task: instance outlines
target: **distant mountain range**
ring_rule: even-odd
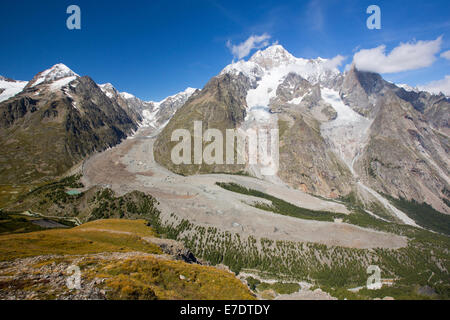
[[[17,183],[36,182],[53,178],[60,175],[92,153],[102,151],[115,145],[137,130],[140,125],[149,125],[156,128],[169,119],[173,113],[195,90],[190,88],[180,94],[169,97],[159,103],[143,101],[127,93],[120,93],[110,84],[98,85],[88,76],[81,77],[63,64],[57,64],[49,69],[39,73],[29,82],[0,78],[0,139],[3,150],[0,154],[0,175],[2,183]]]
[[[270,118],[269,125],[280,130],[280,166],[277,179],[311,194],[332,198],[337,198],[355,194],[364,202],[384,202],[384,195],[427,203],[442,213],[450,213],[449,134],[450,100],[444,95],[435,95],[402,85],[398,86],[386,81],[378,74],[359,71],[354,67],[343,73],[338,70],[333,60],[296,58],[278,44],[257,52],[247,61],[242,60],[228,65],[201,90],[191,88],[158,102],[144,101],[128,93],[117,91],[111,83],[97,85],[89,76],[81,77],[64,65],[58,64],[38,74],[29,83],[0,77],[0,140],[4,150],[0,154],[0,177],[4,183],[34,182],[60,175],[92,153],[102,151],[117,144],[142,126],[161,130],[154,148],[155,158],[159,163],[176,172],[186,174],[217,172],[247,173],[264,179],[257,167],[246,165],[202,165],[176,166],[170,160],[170,152],[175,142],[171,142],[171,132],[179,128],[192,130],[194,120],[203,120],[203,127],[220,129],[257,127]]]

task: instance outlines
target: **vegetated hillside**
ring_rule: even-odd
[[[78,217],[86,221],[94,218],[94,208],[101,208],[102,217],[120,217],[120,211],[128,218],[144,218],[153,231],[162,237],[180,241],[197,256],[213,265],[224,264],[236,273],[249,270],[260,275],[289,282],[306,281],[336,297],[360,299],[389,296],[399,299],[412,298],[428,298],[417,293],[418,288],[429,286],[433,292],[431,298],[449,298],[449,273],[450,264],[448,252],[449,242],[448,237],[391,222],[386,222],[370,216],[363,211],[362,205],[355,196],[341,200],[347,202],[351,214],[342,218],[347,222],[365,227],[404,235],[409,238],[408,247],[394,250],[386,249],[365,250],[315,244],[265,239],[246,238],[229,232],[223,232],[216,228],[198,226],[187,220],[180,220],[174,212],[168,221],[163,221],[152,197],[139,192],[117,197],[107,189],[104,197],[95,191],[88,196],[90,191],[74,196],[67,195],[65,191],[81,187],[75,176],[40,188],[23,197],[22,209],[39,204],[43,198],[55,204],[44,203],[41,213],[50,213],[64,217],[64,211],[57,204],[65,205],[68,211],[69,205],[80,208],[92,198],[91,206],[80,212]],[[178,280],[190,279],[184,273],[180,276],[172,271],[166,278],[175,283],[175,287],[168,284],[166,288],[175,288],[171,293],[159,291],[152,286],[150,292],[146,281],[157,281],[140,275],[150,273],[147,263],[156,263],[152,257],[143,256],[141,252],[154,254],[158,248],[145,243],[156,244],[166,249],[173,244],[163,247],[160,242],[151,239],[149,228],[126,221],[118,223],[102,220],[88,223],[73,229],[55,230],[0,237],[3,259],[14,260],[44,254],[72,254],[83,255],[80,259],[93,269],[86,268],[96,274],[89,283],[94,288],[97,282],[109,284],[109,295],[102,289],[81,293],[83,298],[152,298],[154,293],[161,298],[179,298]],[[262,208],[280,214],[287,214],[293,217],[324,220],[334,219],[337,215],[310,211],[290,205],[276,198],[234,185],[220,184],[231,191],[248,194],[271,200],[273,205]],[[373,264],[380,266],[383,278],[395,278],[395,285],[376,292],[351,293],[347,289],[365,285],[367,278],[366,268]],[[66,265],[52,264],[52,260],[16,260],[16,264],[30,268],[30,264],[39,266],[39,274],[45,270],[62,272],[73,262],[65,257]],[[126,279],[106,281],[96,279],[99,273],[107,279],[117,275],[115,270],[126,270],[126,274],[135,274]],[[121,254],[104,255],[107,250]],[[100,258],[85,255],[100,253]],[[26,297],[19,288],[17,294],[21,297]],[[208,292],[208,298],[215,297],[214,293]],[[45,297],[58,297],[57,293]],[[195,296],[201,300],[207,296]],[[108,234],[106,239],[102,237],[104,233]],[[20,282],[19,287],[28,283]],[[66,203],[62,199],[67,196]]]
[[[87,190],[83,189],[83,185],[79,181],[80,175],[74,175],[62,179],[36,188],[18,198],[17,202],[6,207],[3,211],[17,213],[28,211],[32,214],[56,217],[73,220],[76,219],[81,222],[86,222],[106,218],[124,218],[128,219],[143,218],[147,218],[156,213],[156,200],[150,195],[138,191],[134,191],[119,197],[116,196],[112,190],[107,188],[95,187]]]
[[[110,219],[91,222],[71,229],[48,230],[24,234],[0,235],[0,299],[144,299],[148,300],[159,299],[254,299],[248,288],[229,272],[211,267],[179,261],[172,255],[163,254],[163,250],[151,241],[158,236],[145,220],[128,220]],[[77,266],[81,272],[81,289],[69,289],[66,284],[66,279],[73,274],[69,266]]]
[[[175,114],[160,134],[157,139],[154,146],[154,155],[156,161],[173,171],[180,174],[187,175],[203,172],[229,172],[234,173],[242,171],[244,167],[243,165],[208,165],[204,163],[201,165],[194,164],[194,121],[202,121],[203,128],[203,132],[209,128],[220,130],[225,140],[226,135],[226,129],[233,129],[245,119],[245,93],[250,86],[250,81],[241,75],[236,76],[227,74],[212,78],[199,93],[193,95],[187,101]],[[179,143],[178,141],[171,142],[172,133],[178,129],[182,129],[189,130],[191,137],[191,165],[187,165],[183,164],[179,165],[174,164],[171,159],[171,154],[173,147]],[[225,157],[226,144],[224,142],[224,151],[223,153]],[[207,143],[203,141],[202,146],[204,147]]]
[[[8,274],[6,280],[0,281],[0,298],[35,299],[235,299],[254,299],[249,290],[231,273],[211,267],[190,263],[197,261],[191,252],[180,243],[164,239],[154,230],[161,230],[160,212],[156,209],[156,200],[151,196],[137,191],[118,197],[109,189],[95,188],[82,192],[79,176],[72,176],[41,186],[19,198],[19,202],[0,213],[0,275]],[[67,268],[74,264],[82,269],[82,290],[69,290],[66,286],[66,280],[69,275]],[[80,221],[91,221],[77,227],[72,226]],[[139,220],[108,219],[113,217]],[[58,228],[51,230],[43,230],[47,227]],[[24,211],[29,215],[22,215]]]
[[[410,201],[406,200],[402,198],[399,199],[391,198],[392,203],[397,207],[407,214],[408,216],[416,221],[418,225],[431,230],[437,232],[450,236],[450,215],[443,214],[439,212],[434,209],[429,205],[425,203],[419,203],[414,200]]]
[[[351,213],[343,218],[344,222],[378,230],[402,235],[408,237],[408,246],[397,249],[358,249],[304,242],[284,241],[276,241],[264,238],[243,237],[237,233],[225,232],[217,228],[199,226],[172,213],[170,224],[155,225],[156,229],[167,237],[181,241],[192,250],[195,255],[214,264],[226,264],[235,273],[248,272],[271,279],[277,279],[287,282],[306,281],[338,298],[359,299],[381,298],[389,296],[399,299],[424,299],[431,298],[450,299],[450,258],[448,251],[450,244],[449,237],[409,226],[381,220],[367,214],[355,196],[341,199],[346,202]],[[355,293],[347,290],[358,287],[365,287],[367,279],[367,268],[370,264],[380,266],[382,279],[394,279],[394,286],[375,291],[365,290]],[[274,206],[262,208],[278,214],[288,214],[294,217],[320,213],[318,212],[306,212],[293,206],[288,206],[280,200],[269,196]],[[237,185],[221,184],[230,191],[253,195],[267,199],[267,195],[243,188]],[[429,296],[421,294],[423,288],[431,288]],[[321,219],[327,219],[326,213]]]

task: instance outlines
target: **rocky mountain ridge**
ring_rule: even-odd
[[[120,93],[110,84],[98,85],[88,76],[81,77],[62,63],[36,74],[30,82],[12,80],[2,77],[0,81],[0,139],[5,147],[5,152],[0,155],[0,173],[3,183],[17,183],[34,182],[60,175],[92,153],[102,151],[115,145],[132,134],[141,126],[151,125],[156,128],[164,124],[195,90],[190,88],[185,91],[167,98],[159,103],[143,101],[128,93]]]
[[[239,172],[243,167],[202,166],[192,170],[175,169],[169,158],[170,134],[176,128],[191,129],[193,119],[204,121],[204,128],[242,128],[261,125],[264,119],[279,119],[270,125],[280,130],[280,161],[278,177],[291,186],[316,195],[334,198],[347,196],[351,193],[356,193],[361,201],[368,203],[379,203],[383,193],[393,197],[428,203],[440,212],[450,213],[448,205],[449,175],[449,99],[442,95],[435,95],[425,92],[408,91],[386,81],[378,74],[359,71],[353,66],[349,71],[342,73],[337,69],[335,61],[320,58],[313,60],[296,58],[278,44],[263,50],[259,50],[248,61],[240,60],[227,66],[205,86],[201,95],[191,100],[177,112],[159,137],[155,146],[156,160],[172,170],[190,174],[200,172]],[[212,125],[218,119],[224,120],[223,115],[234,110],[239,110],[240,117],[223,121],[221,127]],[[254,176],[256,171],[247,165],[245,170]],[[215,83],[219,91],[212,92],[210,83]],[[206,97],[215,97],[205,104]]]
[[[101,151],[113,146],[134,132],[138,127],[139,116],[135,111],[122,107],[119,103],[108,98],[90,77],[81,77],[62,64],[57,64],[51,68],[39,73],[15,95],[0,103],[0,138],[5,149],[0,158],[2,182],[16,183],[35,182],[41,179],[50,179],[61,174],[93,152]]]

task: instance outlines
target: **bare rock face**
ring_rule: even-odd
[[[450,132],[450,100],[443,95],[434,95],[427,92],[421,92],[407,91],[403,89],[400,89],[396,91],[397,96],[411,104],[419,112],[424,115],[425,119],[433,128],[442,132],[447,136]]]
[[[370,136],[369,141],[362,155],[356,163],[356,170],[372,187],[380,192],[391,195],[397,198],[413,199],[419,202],[426,202],[441,212],[450,213],[449,209],[443,201],[446,197],[445,192],[450,182],[448,178],[449,174],[448,153],[449,147],[448,140],[433,130],[426,120],[424,115],[419,112],[409,103],[399,98],[393,93],[385,96],[380,102],[379,111],[370,129]]]
[[[281,179],[296,188],[306,192],[332,198],[347,194],[352,190],[352,186],[353,178],[350,172],[343,162],[332,152],[320,133],[320,126],[317,120],[307,116],[297,113],[288,118],[287,116],[280,116],[279,121],[282,133],[280,133],[280,168],[279,175]]]
[[[295,73],[289,73],[285,78],[283,82],[278,86],[277,90],[276,95],[278,99],[285,102],[292,101],[293,99],[297,99],[306,95],[310,91],[312,87],[311,83],[306,80],[299,75]]]
[[[358,156],[354,161],[354,172],[368,185],[379,192],[398,198],[413,199],[421,203],[425,202],[433,206],[436,210],[446,213],[450,213],[449,208],[444,201],[447,197],[445,193],[450,183],[448,153],[449,148],[448,131],[448,100],[443,96],[437,96],[424,92],[407,91],[383,80],[380,75],[366,72],[360,72],[354,67],[345,75],[340,93],[342,100],[354,110],[372,121],[369,135]]]
[[[380,193],[431,204],[436,210],[450,214],[449,208],[443,199],[448,199],[445,193],[449,185],[449,169],[448,152],[449,148],[448,131],[448,100],[441,96],[437,96],[424,92],[407,91],[384,80],[377,74],[359,71],[354,67],[344,75],[340,92],[340,97],[343,103],[362,116],[353,126],[367,128],[361,125],[365,122],[371,125],[364,139],[356,139],[356,132],[349,136],[350,140],[345,141],[346,131],[338,130],[334,132],[322,131],[328,138],[335,153],[346,162],[356,179],[365,183]],[[352,154],[340,152],[352,144],[352,140],[356,141],[355,150]],[[323,128],[330,127],[326,123]]]
[[[351,189],[353,177],[345,165],[332,151],[320,131],[321,123],[334,119],[337,115],[336,111],[322,99],[320,84],[312,84],[297,73],[289,73],[278,86],[276,98],[271,101],[271,110],[278,114],[278,125],[280,133],[280,169],[278,175],[285,182],[297,189],[310,193],[332,198],[349,193]]]
[[[364,116],[371,118],[377,113],[377,99],[384,93],[387,83],[378,74],[367,72],[360,72],[354,66],[344,77],[342,85],[340,89],[340,93],[342,100],[354,110]]]
[[[142,118],[142,110],[145,106],[145,102],[131,95],[127,95],[126,93],[121,93],[117,91],[111,83],[105,83],[107,84],[99,85],[100,89],[104,92],[106,96],[118,104],[127,114],[133,121],[137,123],[141,123],[143,119]]]

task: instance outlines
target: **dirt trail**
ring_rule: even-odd
[[[349,213],[343,204],[317,198],[284,185],[276,184],[250,177],[219,174],[198,175],[185,177],[172,173],[155,162],[153,156],[153,147],[155,133],[143,128],[138,131],[134,137],[129,138],[117,146],[88,159],[83,166],[83,183],[88,187],[96,185],[106,185],[120,195],[136,190],[150,193],[158,199],[163,218],[170,219],[170,214],[173,213],[194,223],[204,226],[214,226],[224,231],[237,232],[244,236],[252,235],[257,238],[263,237],[278,240],[303,241],[348,247],[365,248],[383,247],[388,248],[406,247],[407,241],[404,237],[362,228],[350,224],[304,220],[275,214],[255,208],[248,204],[255,203],[255,198],[227,191],[214,184],[218,182],[232,182],[267,193],[299,206],[310,209]]]

